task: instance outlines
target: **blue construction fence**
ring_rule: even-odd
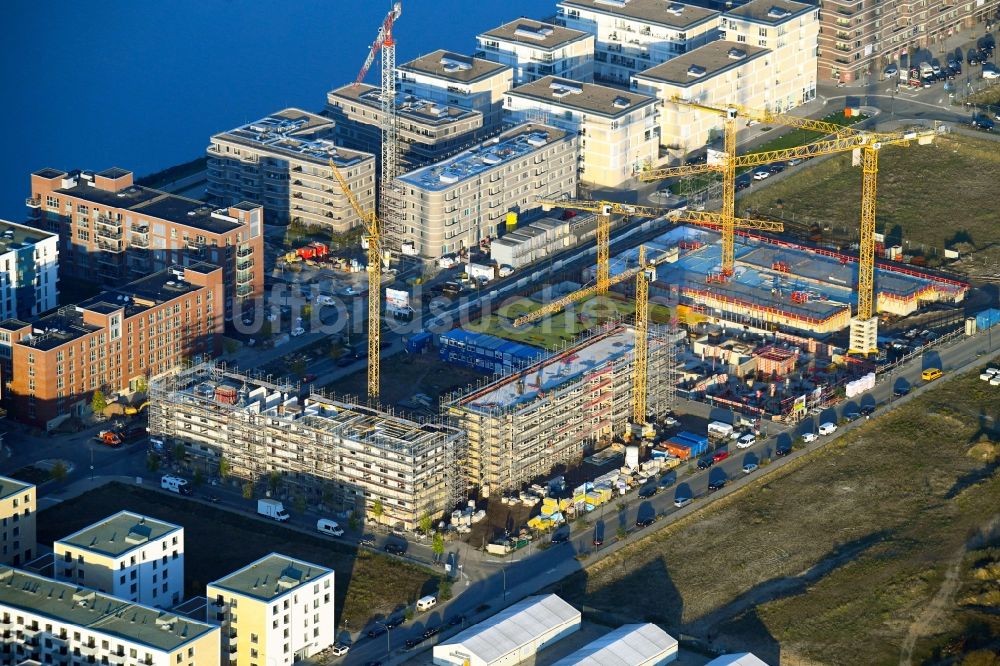
[[[485,372],[496,373],[506,373],[520,368],[545,356],[546,352],[542,349],[532,346],[506,340],[488,334],[474,332],[463,329],[455,329],[439,336],[439,355],[443,361]]]

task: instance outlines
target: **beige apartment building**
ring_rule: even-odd
[[[661,129],[658,120],[660,104],[656,97],[593,83],[584,83],[548,76],[531,83],[519,86],[507,93],[505,106],[512,118],[519,121],[534,120],[555,126],[569,133],[579,135],[579,158],[577,171],[581,182],[600,187],[620,187],[645,167],[655,165],[658,159]]]
[[[549,75],[554,75],[578,81],[591,82],[593,78],[595,39],[593,34],[531,19],[521,18],[477,35],[477,57],[510,66],[513,71],[513,85],[521,85]]]
[[[68,172],[47,168],[33,173],[31,177],[32,198],[28,200],[32,225],[59,234],[59,273],[62,280],[76,278],[115,287],[173,266],[209,262],[221,267],[225,288],[224,309],[226,320],[231,320],[234,302],[244,302],[264,295],[263,209],[259,204],[244,202],[223,208],[134,184],[132,171],[115,168],[96,173],[83,171]]]
[[[184,599],[184,534],[183,527],[127,511],[122,511],[55,542],[53,546],[54,558],[54,575],[56,579],[109,594],[118,598],[154,607],[171,608]]]
[[[20,566],[37,557],[36,540],[36,487],[32,484],[6,477],[0,476],[0,564]]]
[[[206,610],[209,621],[219,624],[222,628],[221,659],[222,666],[287,666],[312,656],[333,645],[336,638],[334,570],[317,565],[272,553],[243,568],[208,585],[206,591],[208,603]]]
[[[398,94],[396,107],[400,156],[401,163],[407,168],[416,168],[448,157],[487,137],[490,132],[484,127],[483,114],[478,111],[420,98],[411,94]],[[326,113],[335,123],[335,133],[338,144],[379,155],[381,143],[381,109],[379,100],[381,93],[379,88],[363,83],[356,86],[349,84],[327,93]]]
[[[477,247],[482,239],[498,237],[508,211],[520,212],[535,208],[537,200],[576,195],[577,177],[577,135],[551,126],[527,123],[518,126],[452,158],[407,173],[397,178],[402,194],[402,218],[404,247],[414,254],[431,259],[466,248]]]
[[[36,663],[57,666],[75,666],[81,664],[101,664],[109,666],[220,666],[220,628],[173,613],[130,602],[110,595],[9,567],[0,565],[0,666]]]
[[[339,147],[334,142],[335,123],[330,119],[295,108],[289,108],[226,132],[214,135],[207,149],[208,194],[213,202],[228,206],[245,200],[263,204],[266,222],[282,224],[294,222],[342,233],[362,224],[330,167],[331,160],[341,172],[361,206],[369,210],[375,203],[375,158],[373,154]]]
[[[721,40],[769,49],[768,60],[771,75],[761,108],[779,112],[785,112],[815,98],[818,61],[819,9],[814,6],[788,0],[751,0],[751,2],[725,12],[721,19]]]
[[[483,114],[483,126],[488,130],[499,128],[503,120],[503,95],[513,84],[513,71],[510,66],[475,57],[438,50],[397,67],[397,90],[405,95],[477,111]]]
[[[557,5],[557,22],[566,27],[590,33],[596,37],[594,72],[594,80],[628,87],[632,75],[683,54],[716,38],[719,25],[719,12],[701,7],[668,0],[561,0]]]
[[[765,106],[774,74],[770,66],[770,50],[760,47],[728,41],[716,41],[633,76],[632,83],[634,89],[659,98],[663,103],[659,119],[662,144],[681,155],[702,147],[722,133],[723,117],[674,102],[675,97],[715,107],[736,104],[756,108]]]
[[[968,41],[980,36],[983,23],[997,16],[1000,0],[903,0],[889,6],[870,0],[825,0],[821,5],[818,66],[818,81],[864,81],[866,76],[877,81],[885,66],[918,49],[928,49],[938,54],[944,41],[955,35],[965,34]]]

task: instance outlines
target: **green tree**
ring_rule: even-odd
[[[135,392],[146,394],[148,391],[148,383],[146,378],[144,375],[139,377],[136,381]]]
[[[61,461],[57,461],[50,470],[50,479],[57,481],[61,481],[65,479],[68,473],[66,465]]]
[[[204,482],[204,473],[200,468],[195,470],[193,477],[193,486],[201,486]]]
[[[617,530],[617,537],[619,541],[623,541],[627,538],[628,534],[627,529],[623,526],[619,526]]]
[[[348,524],[351,530],[356,530],[359,528],[359,520],[358,516],[356,512],[351,512],[348,519]]]
[[[434,554],[436,561],[440,559],[443,554],[445,549],[443,537],[440,533],[435,533],[432,544],[432,551]]]
[[[425,514],[420,518],[418,527],[421,532],[425,534],[429,534],[431,530],[432,526],[432,520],[429,514]]]
[[[220,457],[218,465],[218,471],[219,475],[222,479],[226,479],[230,476],[231,470],[231,463],[224,457]]]
[[[253,485],[250,481],[243,483],[242,490],[242,495],[244,499],[252,499],[253,495]]]
[[[270,473],[268,480],[268,484],[270,491],[272,495],[276,494],[276,493],[282,482],[282,478],[279,472],[275,470]]]
[[[414,615],[414,610],[413,606],[408,605],[404,611],[404,618],[408,621],[413,619]]]
[[[384,505],[380,499],[376,499],[372,507],[372,514],[376,521],[381,521],[381,519],[384,514]]]
[[[175,460],[180,461],[184,461],[186,454],[186,449],[183,443],[178,442],[174,447],[173,452]]]
[[[105,395],[100,389],[94,391],[92,398],[91,405],[93,413],[98,415],[102,414],[108,405]]]
[[[301,514],[306,510],[307,504],[306,500],[304,496],[300,494],[296,494],[293,501],[293,505],[296,512]]]
[[[159,456],[152,452],[147,455],[147,461],[146,465],[148,470],[152,473],[154,473],[158,470],[160,465],[160,461]]]
[[[312,313],[312,304],[304,304],[301,310],[301,316],[303,320],[308,320]]]
[[[447,601],[452,598],[452,581],[447,579],[442,579],[439,584],[439,588],[438,595],[441,601]]]

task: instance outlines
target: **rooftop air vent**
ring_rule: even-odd
[[[631,101],[627,98],[623,96],[619,96],[614,99],[613,104],[614,107],[620,109],[628,108],[631,104]]]
[[[577,83],[560,80],[555,80],[550,83],[550,87],[553,97],[560,98],[564,97],[570,94],[582,94],[582,88]]]
[[[730,59],[736,60],[745,58],[747,55],[746,51],[743,49],[733,47],[728,50],[727,54]]]
[[[685,6],[682,4],[674,2],[669,5],[666,11],[671,14],[676,16],[680,16],[685,11]]]
[[[705,75],[706,71],[704,67],[697,65],[691,65],[687,71],[687,75],[693,77],[700,77]]]
[[[595,0],[595,4],[598,4],[621,8],[627,5],[628,0]]]
[[[782,19],[787,17],[791,15],[791,12],[786,9],[776,6],[772,6],[768,12],[767,15],[768,18],[777,19]]]
[[[539,40],[544,40],[553,34],[553,28],[544,25],[537,28],[527,25],[519,25],[514,32],[514,36]]]
[[[449,56],[441,56],[440,63],[446,72],[465,71],[472,69],[472,63],[466,60],[462,60]]]

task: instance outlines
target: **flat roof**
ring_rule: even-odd
[[[0,219],[0,254],[34,246],[36,243],[56,236],[56,234],[20,224]]]
[[[624,625],[589,643],[585,646],[553,664],[552,666],[634,666],[638,664],[662,663],[661,659],[678,651],[678,640],[670,635],[654,623]]]
[[[490,39],[527,45],[537,49],[550,51],[587,38],[591,37],[590,33],[522,17],[480,34],[478,39]]]
[[[733,653],[718,657],[705,664],[705,666],[768,666],[768,664],[756,656],[752,653]]]
[[[720,12],[704,8],[666,0],[560,0],[559,5],[563,7],[572,7],[604,14],[611,16],[628,18],[675,29],[686,29],[710,20],[719,15]]]
[[[172,652],[208,633],[221,631],[218,627],[195,621],[173,613],[133,603],[102,593],[6,566],[0,566],[0,605],[49,618],[64,624],[83,627],[116,639],[123,639],[161,651]]]
[[[0,499],[5,499],[11,496],[25,491],[34,488],[34,484],[21,481],[8,477],[0,476]]]
[[[215,234],[221,234],[243,227],[241,223],[228,217],[216,207],[204,202],[138,185],[132,185],[117,192],[101,189],[77,178],[75,186],[54,190],[58,193],[94,203],[107,208],[116,208],[128,210],[139,215],[160,218],[180,225]]]
[[[260,151],[277,154],[326,166],[331,159],[340,167],[349,167],[368,159],[375,159],[371,154],[336,146],[332,139],[335,123],[328,118],[295,108],[288,108],[258,120],[212,136],[212,141],[227,141],[251,147]]]
[[[276,553],[271,553],[239,570],[210,584],[211,587],[223,589],[242,595],[265,601],[271,600],[327,574],[332,573],[332,569],[299,560]]]
[[[501,611],[495,615],[465,630],[434,647],[434,652],[448,651],[456,645],[473,654],[482,662],[491,663],[527,645],[539,637],[563,625],[581,622],[581,612],[555,594],[549,594],[529,597]]]
[[[181,530],[180,526],[147,516],[123,510],[57,541],[56,544],[68,545],[80,549],[116,558],[148,543]]]
[[[490,77],[504,70],[511,70],[509,66],[471,56],[456,53],[441,49],[415,59],[398,67],[399,70],[424,74],[459,83],[473,83]]]
[[[527,99],[536,100],[549,104],[614,118],[621,117],[645,106],[655,104],[656,97],[594,83],[579,82],[550,75],[512,89],[506,94]]]
[[[439,126],[459,121],[482,116],[482,112],[424,99],[411,94],[397,92],[396,107],[398,116],[424,125]],[[363,83],[356,86],[349,84],[331,91],[328,96],[352,101],[375,110],[381,111],[380,102],[381,88]]]
[[[741,43],[720,40],[711,42],[661,64],[633,75],[634,78],[668,83],[684,87],[694,85],[722,73],[742,66],[768,53],[769,49]]]
[[[819,9],[815,6],[789,0],[749,0],[751,1],[741,6],[726,10],[723,15],[736,17],[758,23],[773,25],[779,25],[800,15]]]
[[[551,142],[562,140],[567,133],[554,127],[529,123],[525,123],[454,156],[427,166],[419,168],[398,177],[400,181],[426,190],[440,190],[448,188],[491,169],[500,168],[505,164],[542,149]]]

